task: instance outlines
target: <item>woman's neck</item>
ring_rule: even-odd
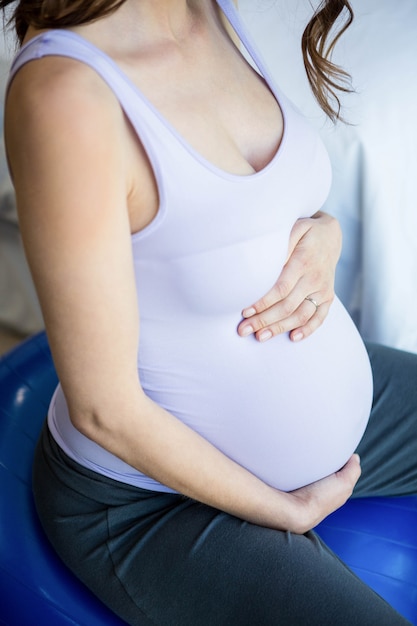
[[[123,47],[123,41],[126,48],[130,48],[130,42],[141,43],[145,46],[163,44],[179,44],[188,38],[197,25],[207,3],[200,0],[127,0],[120,8],[108,16],[95,22],[74,28],[75,31],[86,36],[101,48],[110,49]]]

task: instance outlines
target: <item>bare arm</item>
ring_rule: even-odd
[[[232,461],[196,433],[149,399],[142,390],[137,371],[137,352],[139,328],[131,249],[127,199],[129,195],[131,175],[126,157],[127,126],[116,100],[100,80],[74,62],[43,59],[20,71],[12,86],[7,103],[7,143],[17,195],[20,224],[26,251],[40,300],[57,371],[67,399],[72,421],[81,432],[134,467],[185,495],[260,525],[304,533],[347,499],[359,474],[359,464],[353,459],[344,471],[307,490],[287,494],[275,490]],[[47,62],[49,71],[41,70]]]

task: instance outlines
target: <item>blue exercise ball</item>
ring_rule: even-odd
[[[31,486],[31,471],[34,450],[57,379],[45,334],[41,333],[27,340],[0,360],[0,606],[0,624],[7,626],[37,626],[50,624],[54,626],[121,626],[126,625],[99,601],[66,567],[55,554],[42,530],[35,510]]]
[[[346,504],[323,521],[315,530],[330,548],[365,582],[413,624],[417,624],[417,496],[404,496],[393,498],[383,497],[350,499]]]

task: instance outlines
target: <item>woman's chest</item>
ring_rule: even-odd
[[[200,46],[184,51],[180,54],[176,51],[145,59],[139,57],[122,68],[132,81],[155,108],[165,121],[195,150],[218,168],[237,175],[249,175],[264,168],[272,159],[279,147],[283,133],[283,116],[276,99],[262,77],[249,65],[234,45],[212,37],[202,41]]]

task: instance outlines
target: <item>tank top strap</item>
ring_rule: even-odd
[[[233,1],[234,0],[216,0],[217,4],[225,15],[233,29],[260,73],[265,79],[268,85],[275,91],[279,91],[264,59],[261,53],[248,32],[247,28],[242,19]]]

